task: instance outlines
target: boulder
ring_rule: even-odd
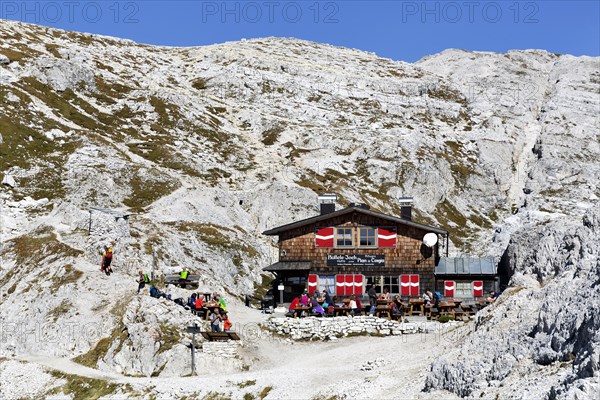
[[[1,184],[14,188],[16,187],[16,183],[12,175],[6,174],[5,174],[2,180]]]

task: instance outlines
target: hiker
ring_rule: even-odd
[[[146,284],[150,283],[150,279],[148,275],[149,274],[143,274],[142,271],[139,271],[138,273],[139,275],[137,279],[136,280],[138,283],[138,289],[137,293],[139,294],[140,290],[144,288]]]
[[[218,303],[221,310],[225,312],[227,311],[227,306],[224,299],[221,295],[218,295]]]
[[[487,296],[487,301],[491,303],[492,302],[493,302],[501,295],[493,290],[491,291],[490,292],[488,298]]]
[[[362,305],[359,296],[354,296],[356,305],[356,310],[357,308],[358,315],[362,314]]]
[[[184,287],[185,289],[187,281],[189,273],[186,267],[180,272],[179,277],[179,283],[183,289]]]
[[[303,306],[307,306],[309,304],[310,300],[308,294],[309,293],[305,290],[302,295],[300,299],[300,302]]]
[[[224,327],[224,332],[230,332],[232,328],[232,324],[228,317],[228,313],[224,313],[222,318],[224,323],[223,329]]]
[[[100,271],[104,271],[107,275],[111,275],[109,274],[113,272],[112,271],[111,265],[113,257],[113,251],[112,247],[106,245],[105,249],[102,254],[102,259],[100,269]]]
[[[220,315],[219,310],[216,306],[210,315],[210,319],[211,329],[212,332],[219,332],[221,331],[220,326],[220,322],[222,318]]]
[[[375,310],[375,307],[377,303],[377,294],[374,283],[373,285],[372,283],[368,291],[369,302],[370,304],[370,309],[369,313],[373,314]]]
[[[433,299],[433,295],[431,291],[427,288],[424,293],[423,295],[423,299],[425,303],[426,306],[430,304],[431,303]]]
[[[440,302],[442,298],[442,296],[440,292],[439,291],[435,291],[433,296],[434,304],[435,307],[438,307]]]
[[[203,296],[200,295],[200,293],[197,293],[197,295],[195,303],[195,308],[196,310],[200,310],[203,306]]]
[[[379,300],[390,300],[390,294],[387,287],[384,287],[383,290],[382,294],[379,296]]]
[[[324,310],[320,304],[318,302],[318,296],[317,292],[315,292],[312,298],[311,300],[310,298],[310,303],[313,312],[321,315],[322,317],[324,314]]]
[[[324,305],[323,303],[323,308],[327,308],[331,305],[333,305],[333,301],[327,290],[323,290],[323,297],[325,300]]]
[[[196,297],[196,293],[192,293],[191,297],[188,300],[188,306],[193,310],[195,310]]]
[[[358,315],[357,312],[358,306],[357,308],[356,298],[353,294],[350,298],[349,306],[350,308],[350,315],[354,316],[357,315]]]
[[[292,301],[289,307],[289,312],[291,313],[295,313],[295,310],[298,305],[300,301],[299,297],[297,295]]]

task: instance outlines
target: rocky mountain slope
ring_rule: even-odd
[[[446,227],[451,233],[450,253],[503,255],[508,245],[527,247],[529,233],[543,235],[548,224],[578,223],[589,209],[598,208],[600,60],[531,50],[496,54],[449,50],[408,65],[363,52],[291,39],[266,38],[197,48],[153,47],[115,39],[0,20],[0,171],[5,182],[0,198],[2,242],[0,276],[2,325],[9,338],[2,341],[2,353],[17,356],[37,352],[59,356],[80,355],[83,364],[130,375],[177,374],[177,366],[164,367],[187,351],[172,328],[188,322],[189,316],[133,296],[133,274],[140,268],[147,270],[156,249],[159,272],[184,265],[202,275],[202,286],[227,293],[231,299],[254,290],[261,281],[260,269],[277,259],[272,240],[261,235],[264,229],[315,214],[316,193],[337,192],[341,203],[364,202],[379,210],[399,214],[398,196],[414,196],[416,220]],[[107,279],[97,271],[99,247],[115,240],[116,274]],[[465,394],[474,392],[474,384],[432,376],[427,384]],[[531,277],[539,270],[532,257],[510,263],[512,270]],[[87,210],[92,205],[134,214],[126,220]],[[564,360],[571,348],[560,345],[547,360]],[[530,328],[540,309],[534,307],[533,316],[513,315]],[[453,361],[439,361],[433,372],[457,368]],[[556,281],[571,270],[556,259]],[[554,337],[554,332],[543,327],[526,333]],[[549,293],[533,289],[542,306]],[[153,320],[154,331],[144,330],[145,317]],[[35,335],[52,335],[56,340],[35,340]]]
[[[579,223],[556,221],[540,226],[524,226],[513,235],[506,254],[507,266],[514,274],[510,286],[495,304],[477,314],[472,334],[468,335],[461,347],[434,362],[426,381],[426,388],[447,389],[459,395],[477,398],[484,395],[491,396],[495,393],[501,398],[586,399],[597,398],[600,393],[599,377],[600,355],[600,292],[597,287],[600,283],[600,209],[587,213]]]

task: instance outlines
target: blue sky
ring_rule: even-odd
[[[309,0],[205,1],[199,0],[177,1],[160,1],[150,0],[130,1],[100,0],[16,1],[0,0],[0,18],[29,22],[71,30],[128,38],[143,43],[179,46],[192,46],[268,36],[293,37],[370,51],[384,57],[411,62],[448,48],[460,48],[470,50],[504,52],[511,49],[544,49],[555,53],[600,56],[600,0],[582,1],[479,1],[475,0],[453,1],[327,1]]]

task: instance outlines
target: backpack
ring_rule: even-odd
[[[148,274],[143,274],[144,283],[149,283],[150,281]]]
[[[441,300],[442,297],[440,292],[439,291],[435,291],[437,292],[434,292],[433,298],[436,302],[437,301]]]
[[[157,294],[157,289],[153,286],[151,286],[150,289],[150,296],[153,297],[158,297]]]

